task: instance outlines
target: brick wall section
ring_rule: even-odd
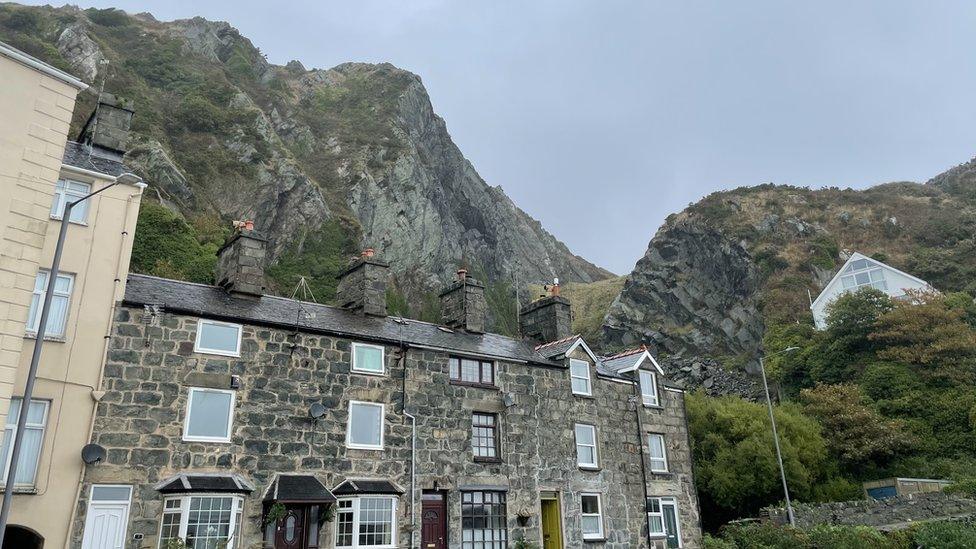
[[[417,417],[417,491],[424,489],[448,490],[450,547],[460,547],[460,487],[495,486],[508,488],[508,528],[511,541],[523,536],[539,544],[539,491],[560,491],[566,547],[580,547],[579,492],[601,492],[607,541],[586,546],[613,549],[646,547],[644,501],[633,385],[595,378],[593,398],[571,395],[568,369],[497,362],[497,389],[454,385],[449,380],[449,355],[440,352],[410,348],[401,362],[399,348],[386,346],[386,376],[350,374],[350,340],[245,325],[240,359],[193,354],[197,318],[165,314],[157,327],[143,324],[143,309],[118,309],[93,439],[108,449],[107,462],[87,469],[73,537],[79,543],[85,518],[86,499],[91,483],[128,483],[135,484],[128,537],[140,532],[147,537],[140,547],[155,547],[162,501],[152,484],[179,471],[238,472],[257,486],[246,504],[245,547],[260,547],[261,498],[275,471],[313,473],[330,488],[348,477],[386,478],[407,490],[399,504],[399,547],[409,547],[411,424],[401,413],[404,394],[407,409]],[[681,393],[664,390],[661,408],[641,409],[646,431],[666,434],[671,474],[650,476],[649,495],[677,497],[685,547],[700,547],[698,511],[691,476],[691,465]],[[231,375],[241,375],[242,385],[237,394],[232,440],[228,445],[181,441],[188,386],[228,387]],[[345,449],[345,431],[349,399],[386,403],[385,451]],[[470,426],[473,411],[497,412],[501,426],[501,462],[476,463],[471,455]],[[584,472],[577,469],[573,428],[577,420],[597,425],[601,470]],[[310,404],[322,402],[329,412],[315,423],[307,417]],[[333,522],[322,527],[323,547],[332,547]],[[523,509],[534,516],[522,527],[516,516]],[[504,395],[513,394],[516,404],[506,408]]]
[[[960,495],[933,492],[892,497],[880,500],[866,500],[817,504],[798,504],[794,506],[795,519],[799,527],[806,528],[821,524],[842,525],[864,525],[883,529],[904,526],[908,523],[929,520],[968,517],[976,517],[976,500]],[[782,508],[769,508],[768,512],[771,520],[784,524],[788,522],[786,510]]]
[[[29,304],[46,234],[54,186],[57,181],[77,90],[72,87],[0,55],[0,74],[4,74],[4,83],[0,92],[0,181],[0,422],[5,422],[10,397],[16,391],[13,386],[24,343],[23,339]]]

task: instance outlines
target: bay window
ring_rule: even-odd
[[[365,496],[353,498],[338,499],[335,520],[336,524],[335,541],[335,548],[396,548],[395,534],[396,530],[396,510],[397,498],[388,496]]]
[[[188,549],[213,549],[220,548],[235,549],[241,547],[240,543],[243,512],[243,498],[239,496],[215,495],[185,495],[184,496],[165,498],[160,524],[159,549],[165,549],[171,540],[183,540]]]

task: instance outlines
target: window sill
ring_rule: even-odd
[[[498,391],[502,390],[497,385],[491,384],[469,382],[465,382],[461,381],[451,380],[450,383],[452,385],[464,387],[468,387],[485,389]]]
[[[674,474],[669,471],[648,471],[653,476],[662,479],[669,479],[674,478]]]
[[[595,400],[596,398],[595,396],[591,394],[587,394],[573,393],[573,396],[577,398],[591,400]]]
[[[13,495],[36,495],[38,492],[35,486],[21,486],[19,487],[15,486],[13,490]],[[0,485],[0,493],[6,492],[6,487]]]
[[[473,459],[475,463],[494,464],[499,464],[503,462],[502,458],[493,457],[495,458],[489,457],[474,457]]]
[[[85,221],[79,221],[69,220],[69,224],[78,226],[87,227],[88,223]],[[51,215],[50,218],[51,220],[60,222],[64,220],[62,216],[57,216]]]
[[[382,372],[355,369],[350,368],[350,374],[365,375],[377,377],[385,377],[386,375],[385,371],[380,371]]]
[[[596,466],[592,466],[578,465],[578,469],[585,472],[598,472],[602,471],[602,467]]]
[[[194,353],[207,355],[227,357],[228,358],[240,358],[242,354],[238,353],[226,352],[215,350],[209,350],[197,348],[194,348]]]
[[[230,444],[232,440],[228,439],[215,439],[211,438],[189,437],[183,437],[182,440],[184,442],[205,443],[210,444]]]
[[[587,543],[605,543],[608,539],[604,537],[600,537],[598,538],[583,538],[582,542]]]
[[[66,336],[58,336],[48,335],[43,338],[44,342],[66,343]],[[32,332],[28,332],[24,334],[24,339],[37,340],[37,334]]]
[[[662,410],[665,408],[659,404],[651,404],[643,403],[643,408],[653,410]]]

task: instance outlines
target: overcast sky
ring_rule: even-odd
[[[410,1],[284,2],[232,0],[204,1],[74,1],[84,6],[119,7],[130,12],[149,11],[163,21],[197,15],[230,22],[279,65],[296,58],[307,67],[327,68],[346,61],[390,62],[420,75],[456,143],[490,185],[501,185],[514,200],[578,254],[617,273],[628,273],[665,217],[715,190],[772,182],[808,186],[862,187],[895,180],[922,181],[976,155],[976,1],[901,1],[687,1]]]

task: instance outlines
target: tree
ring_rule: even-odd
[[[976,356],[976,332],[965,320],[967,309],[951,306],[953,301],[938,292],[921,290],[907,290],[906,299],[900,300],[893,307],[878,318],[869,339],[885,346],[876,353],[880,358],[920,365],[956,363],[962,360]]]
[[[830,436],[826,438],[828,448],[846,470],[856,474],[871,472],[885,466],[898,456],[910,452],[917,442],[916,438],[906,431],[903,422],[887,419],[869,406],[869,401],[859,386],[852,384],[821,385],[811,389],[804,389],[800,394],[804,412],[816,418]]]
[[[894,308],[891,299],[884,293],[872,288],[862,289],[842,295],[827,307],[827,327],[824,333],[818,337],[821,343],[818,350],[810,354],[810,376],[813,381],[827,383],[836,383],[849,381],[859,376],[866,363],[874,359],[874,352],[878,344],[871,340],[870,336],[876,328],[880,318]]]
[[[782,491],[767,410],[763,405],[732,396],[713,398],[695,392],[687,398],[690,433],[694,443],[693,451],[696,465],[696,481],[707,526],[715,526],[729,519],[753,515],[762,507],[782,500]],[[830,468],[826,444],[816,420],[803,415],[797,405],[778,405],[775,411],[787,476],[793,495],[799,499],[812,499],[814,486],[826,477]]]

